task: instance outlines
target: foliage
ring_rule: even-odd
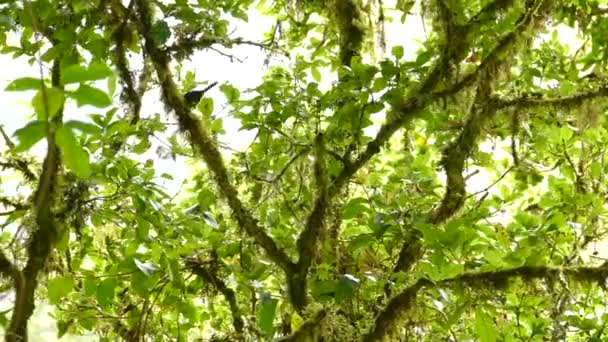
[[[27,60],[39,74],[11,80],[5,91],[31,93],[31,120],[11,135],[1,129],[6,146],[0,155],[3,173],[21,176],[19,194],[12,194],[2,183],[3,229],[0,239],[1,291],[14,297],[12,310],[0,313],[6,341],[26,341],[29,318],[42,299],[53,305],[59,336],[93,333],[103,341],[283,340],[288,341],[478,340],[483,341],[605,340],[604,299],[608,264],[583,255],[606,236],[605,147],[608,143],[606,61],[608,57],[608,6],[601,1],[497,0],[370,1],[350,0],[304,1],[270,1],[33,0],[0,2],[0,52]],[[267,74],[251,89],[224,82],[218,86],[239,129],[256,132],[249,148],[227,155],[219,140],[234,131],[217,114],[216,98],[206,96],[195,106],[182,95],[196,88],[196,69],[186,62],[199,51],[215,51],[231,59],[231,48],[254,45],[268,55]],[[384,58],[384,28],[394,19],[403,30],[421,17],[427,32],[417,51],[411,44],[390,46]],[[154,167],[159,161],[173,159],[178,167],[196,165],[186,195],[177,196],[160,181],[174,178]],[[262,42],[234,36],[230,31],[261,12],[276,21]],[[142,98],[159,90],[164,108],[148,113]],[[559,33],[577,27],[579,41],[564,42]],[[47,147],[41,159],[31,149],[40,142]]]

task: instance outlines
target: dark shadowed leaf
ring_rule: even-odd
[[[260,295],[260,307],[258,313],[258,326],[262,332],[270,336],[274,333],[274,328],[273,324],[278,301],[277,299],[272,298],[270,293],[266,292],[262,292]]]

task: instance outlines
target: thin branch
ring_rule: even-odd
[[[11,157],[11,159],[5,162],[0,162],[0,167],[4,169],[12,169],[22,173],[25,179],[29,182],[34,182],[37,178],[35,174],[29,169],[29,165],[27,161],[20,159],[16,159],[16,157]]]
[[[494,186],[500,182],[504,177],[514,169],[514,166],[510,166],[512,167],[507,168],[500,176],[489,185],[485,188],[474,193],[468,195],[467,198],[473,197],[477,195],[488,191]]]
[[[5,142],[11,151],[12,150],[15,148],[15,144],[14,143],[9,137],[6,133],[3,125],[0,125],[0,133],[5,141]]]
[[[14,308],[10,324],[7,330],[6,342],[27,341],[27,328],[29,319],[33,313],[35,306],[34,294],[38,285],[38,276],[43,269],[59,233],[52,211],[56,189],[60,160],[59,151],[55,143],[55,131],[62,125],[63,115],[63,105],[52,117],[48,106],[49,101],[46,87],[44,83],[44,76],[41,60],[39,65],[42,100],[47,120],[46,129],[46,138],[48,146],[37,188],[34,195],[32,208],[34,213],[37,227],[31,238],[27,249],[28,259],[21,276],[15,277],[15,295]],[[54,88],[62,89],[60,81],[60,59],[54,59],[51,74],[51,83]],[[32,24],[36,31],[41,31],[42,26],[37,20],[30,3],[26,2],[25,6],[34,20]],[[50,41],[54,42],[53,37],[49,37]]]
[[[220,278],[218,273],[219,269],[219,264],[218,257],[215,251],[211,251],[211,257],[207,260],[208,266],[204,267],[201,262],[201,261],[195,258],[190,258],[186,259],[186,267],[192,271],[192,272],[217,289],[224,297],[227,302],[228,302],[233,319],[233,325],[236,332],[240,334],[243,333],[244,324],[237,301],[235,291],[228,287],[224,281]]]

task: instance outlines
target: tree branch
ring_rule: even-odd
[[[299,254],[299,259],[296,267],[296,271],[288,281],[291,301],[297,311],[302,313],[307,303],[307,277],[309,269],[317,253],[317,246],[323,235],[329,202],[327,190],[327,174],[325,162],[325,147],[323,135],[319,133],[316,137],[314,145],[315,151],[314,173],[317,189],[317,196],[314,207],[308,218],[304,229],[301,233],[297,241],[297,246]]]
[[[530,8],[521,16],[515,29],[505,36],[497,46],[482,63],[477,74],[478,83],[471,113],[461,133],[443,152],[441,163],[446,173],[446,191],[440,205],[434,213],[431,222],[435,224],[443,223],[452,216],[463,206],[466,194],[466,182],[462,174],[464,170],[465,161],[471,154],[481,131],[481,127],[497,112],[496,107],[490,99],[491,85],[496,74],[489,71],[498,69],[499,65],[508,61],[504,53],[513,49],[518,39],[525,31],[529,30],[533,20],[538,19],[536,12],[543,2],[541,1],[535,6]]]
[[[257,47],[261,49],[270,49],[273,45],[270,43],[265,43],[252,41],[241,38],[240,37],[231,39],[222,37],[213,37],[204,36],[197,38],[182,38],[177,43],[166,48],[165,52],[172,54],[175,58],[179,60],[193,54],[195,50],[201,50],[211,48],[215,45],[220,45],[227,48],[231,48],[236,45],[245,45]]]
[[[37,228],[30,240],[28,247],[28,259],[21,276],[15,278],[16,292],[13,313],[10,324],[7,330],[6,341],[10,342],[27,341],[27,324],[34,310],[34,294],[38,284],[38,275],[43,268],[58,236],[58,228],[52,213],[52,207],[56,193],[56,179],[60,164],[59,151],[55,143],[55,131],[62,125],[63,105],[47,124],[47,139],[48,147],[37,189],[35,193],[32,207],[34,211]],[[53,63],[51,80],[52,86],[61,89],[60,78],[60,62],[57,58]],[[48,107],[48,98],[41,73],[41,90],[46,117],[50,118]]]
[[[598,267],[578,267],[560,268],[544,266],[526,266],[505,270],[478,272],[466,272],[455,277],[441,280],[435,282],[426,278],[422,278],[401,292],[390,300],[386,308],[378,315],[372,328],[363,338],[364,342],[381,341],[394,329],[399,318],[414,307],[418,292],[423,289],[434,289],[454,285],[460,285],[475,288],[485,288],[491,286],[497,289],[503,289],[508,286],[511,279],[517,277],[527,280],[543,279],[557,282],[562,275],[578,282],[595,284],[605,289],[605,283],[608,276],[608,263]]]
[[[210,259],[208,261],[208,267],[203,267],[201,261],[195,258],[188,258],[186,261],[186,267],[206,282],[213,285],[224,297],[227,302],[228,302],[233,319],[233,325],[236,332],[240,334],[243,333],[244,324],[237,301],[234,290],[228,287],[224,281],[218,276],[219,263],[217,255],[215,251],[212,251]]]
[[[169,66],[170,59],[166,52],[160,49],[156,44],[151,32],[153,16],[148,2],[144,0],[136,0],[138,15],[138,28],[145,40],[145,49],[152,61],[162,88],[162,99],[168,109],[172,109],[177,117],[181,132],[187,134],[191,144],[201,154],[203,159],[210,170],[221,195],[226,201],[232,212],[234,218],[238,223],[265,251],[269,258],[283,269],[288,276],[293,273],[295,265],[287,255],[265,231],[238,197],[238,192],[231,182],[221,154],[212,138],[201,125],[200,121],[191,113],[186,104],[183,97],[178,91]]]
[[[577,93],[569,96],[565,96],[554,98],[546,98],[542,96],[540,98],[531,94],[529,95],[523,95],[517,98],[511,99],[497,97],[493,97],[493,103],[497,109],[505,109],[510,107],[514,107],[519,109],[523,109],[543,107],[548,107],[569,108],[579,106],[584,102],[598,98],[608,96],[608,85],[603,85],[600,87],[593,90]]]
[[[314,340],[314,334],[315,328],[317,328],[320,322],[327,316],[327,312],[325,310],[321,310],[315,314],[312,318],[304,322],[297,331],[288,336],[283,337],[278,339],[277,342],[305,342],[309,341]]]
[[[0,167],[4,169],[12,169],[22,173],[26,181],[30,182],[34,182],[37,178],[35,174],[30,170],[28,162],[22,159],[18,159],[15,157],[11,157],[5,162],[0,161]]]

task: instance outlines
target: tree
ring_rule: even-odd
[[[605,113],[608,10],[602,1],[494,0],[368,2],[357,0],[270,2],[241,0],[164,2],[148,0],[41,0],[1,2],[1,53],[28,59],[40,76],[12,79],[6,91],[32,93],[33,119],[13,134],[2,130],[6,147],[0,156],[1,168],[22,177],[19,195],[1,195],[5,232],[1,237],[0,271],[3,291],[14,295],[13,308],[1,315],[6,341],[26,341],[28,322],[38,300],[53,304],[59,335],[94,333],[103,341],[281,340],[288,341],[478,340],[483,341],[550,340],[603,340],[605,325],[604,295],[608,267],[597,258],[584,258],[584,252],[606,236],[604,161],[608,135]],[[262,49],[268,56],[268,71],[257,87],[246,89],[224,82],[218,87],[226,98],[226,109],[242,129],[256,132],[250,147],[227,156],[220,141],[225,131],[212,97],[204,96],[195,106],[182,95],[196,87],[196,71],[184,63],[199,51],[214,50],[233,60],[229,49],[243,44]],[[406,24],[418,16],[425,22],[426,39],[417,50],[396,44],[383,58],[384,26],[394,19]],[[156,169],[155,162],[170,160],[202,162],[189,183],[188,196],[174,197],[158,180],[173,177]],[[276,20],[264,40],[252,41],[229,34],[231,25],[243,25],[255,7]],[[142,110],[142,98],[158,88],[163,106],[152,113]],[[564,42],[559,33],[576,27],[579,41]],[[40,141],[47,146],[43,159],[29,150]],[[103,114],[87,114],[94,107]]]

